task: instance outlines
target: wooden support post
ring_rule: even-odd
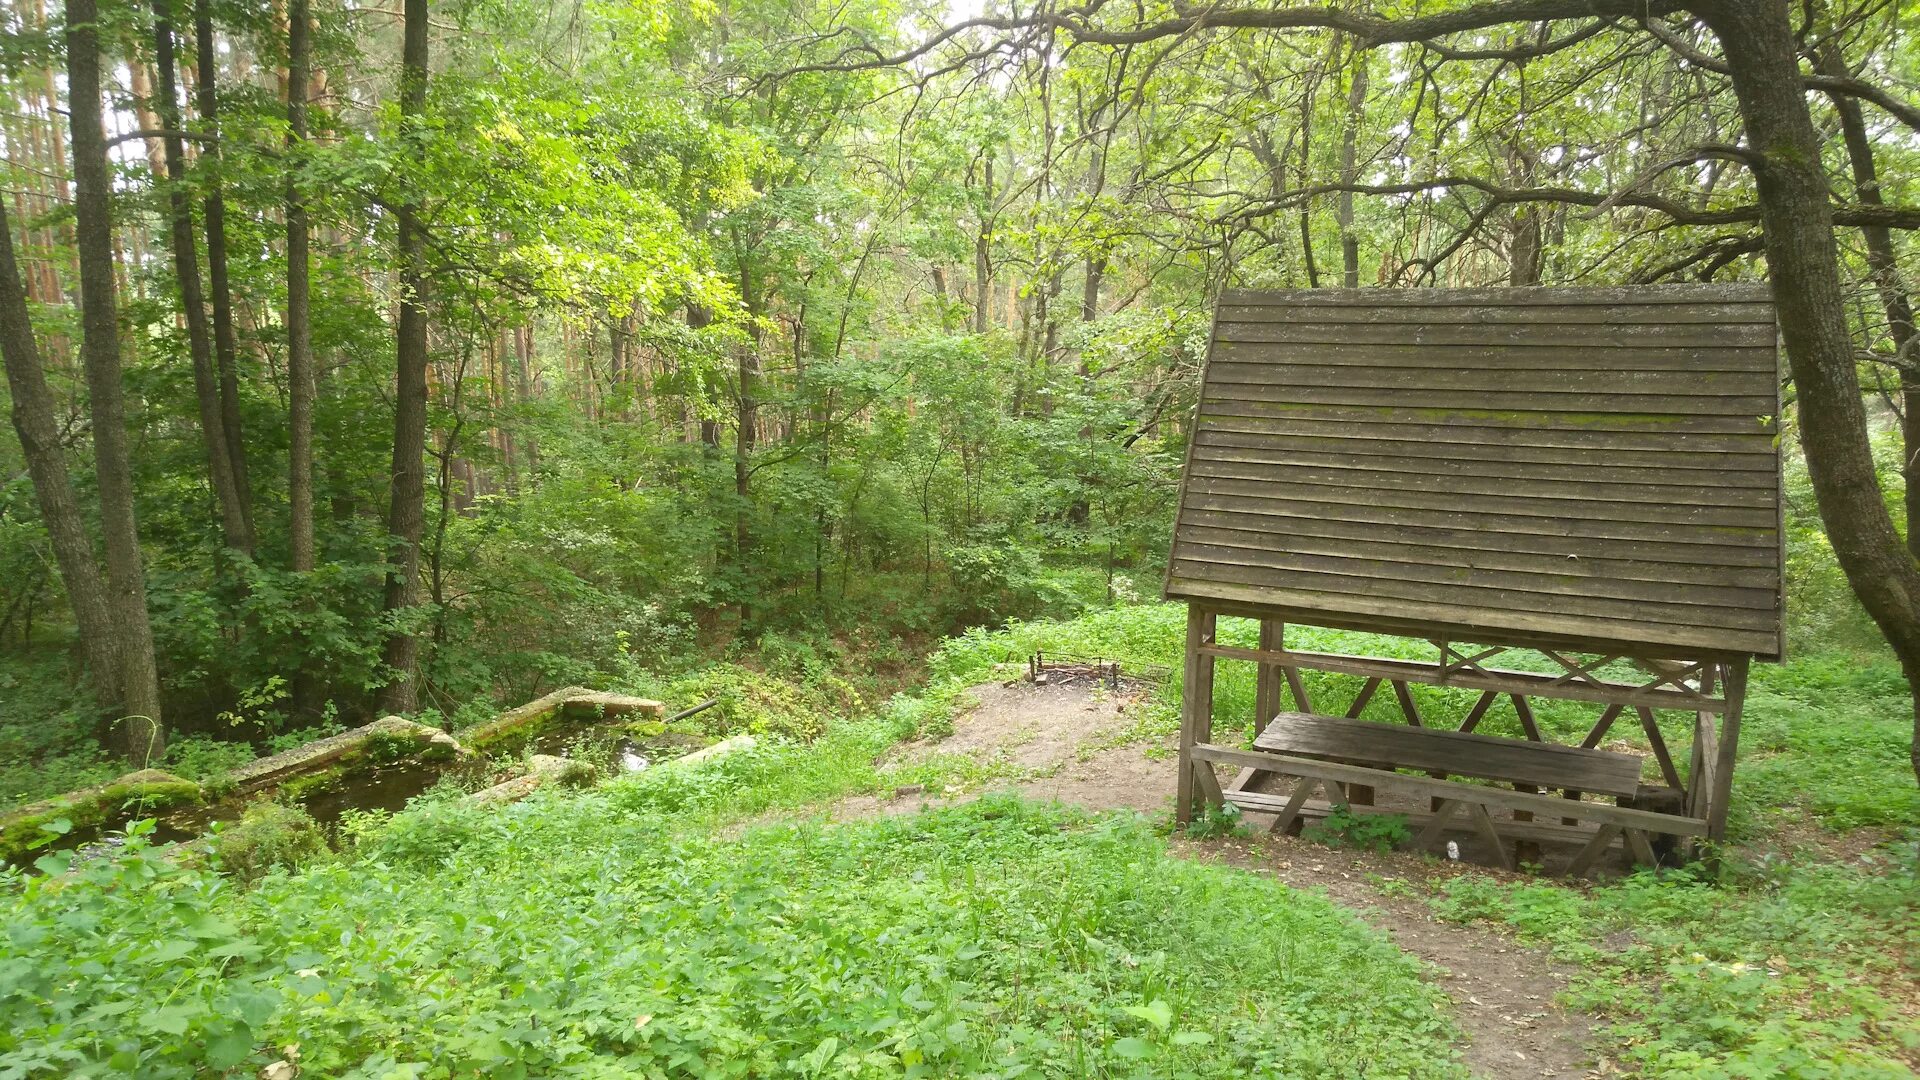
[[[1726,703],[1717,740],[1711,778],[1711,793],[1707,807],[1708,840],[1717,843],[1725,839],[1732,782],[1748,676],[1749,658],[1741,657],[1724,666],[1724,698]]]
[[[1189,605],[1176,797],[1176,819],[1181,825],[1190,824],[1198,810],[1199,796],[1193,770],[1197,767],[1212,768],[1209,763],[1196,760],[1191,752],[1194,745],[1212,741],[1213,684],[1215,661],[1213,656],[1202,652],[1202,646],[1212,644],[1217,626],[1217,613],[1193,605]]]
[[[1255,739],[1280,710],[1279,668],[1275,665],[1264,661],[1256,664],[1256,691],[1255,712],[1252,725],[1252,734]],[[1262,651],[1283,649],[1285,625],[1278,620],[1262,619],[1259,625],[1259,646]]]
[[[1690,817],[1705,817],[1707,800],[1711,797],[1711,764],[1717,752],[1714,714],[1700,710],[1695,715],[1689,762],[1685,811]],[[1719,665],[1708,665],[1701,674],[1700,687],[1703,694],[1715,693]],[[1691,837],[1684,842],[1689,857],[1698,857],[1698,845]]]

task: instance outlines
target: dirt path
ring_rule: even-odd
[[[1214,841],[1176,840],[1176,850],[1189,857],[1214,860],[1272,875],[1291,887],[1320,890],[1390,936],[1395,944],[1432,965],[1438,982],[1454,1001],[1457,1020],[1466,1038],[1463,1056],[1475,1076],[1499,1080],[1596,1076],[1587,1046],[1593,1022],[1553,1003],[1571,972],[1544,953],[1488,928],[1435,922],[1421,898],[1425,889],[1394,890],[1387,882],[1418,882],[1455,873],[1488,873],[1401,854],[1381,856],[1337,850],[1292,838],[1258,832],[1254,837]],[[1036,687],[1022,682],[1010,685],[986,684],[970,692],[979,703],[956,720],[954,734],[940,742],[907,747],[903,754],[963,753],[1016,768],[1019,778],[1004,785],[1028,795],[1096,809],[1131,809],[1158,814],[1171,808],[1175,776],[1171,740],[1122,742],[1131,724],[1125,709],[1131,697],[1080,685]],[[839,819],[914,811],[936,800],[913,794],[892,799],[858,798],[841,803],[833,813]],[[1256,830],[1266,822],[1251,815]]]

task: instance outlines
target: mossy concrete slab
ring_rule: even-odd
[[[105,825],[128,809],[143,814],[197,802],[203,798],[200,785],[161,770],[145,769],[129,773],[103,784],[77,790],[18,808],[0,817],[0,857],[16,859],[40,846],[45,837],[45,825],[64,819],[73,828],[82,829]]]
[[[361,755],[383,745],[399,744],[412,748],[415,753],[438,753],[450,757],[459,752],[460,744],[442,730],[392,716],[388,716],[349,731],[315,741],[282,753],[257,759],[234,770],[229,777],[241,793],[250,793],[335,764],[348,757]]]
[[[493,743],[520,733],[547,720],[555,713],[563,709],[569,701],[593,695],[595,691],[581,686],[569,686],[552,692],[499,714],[493,719],[463,732],[463,741],[470,747],[482,749]]]

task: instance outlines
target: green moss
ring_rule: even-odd
[[[505,754],[510,756],[524,749],[530,740],[554,727],[565,715],[565,710],[559,706],[544,711],[514,726],[491,733],[478,733],[468,738],[466,745],[474,751],[494,755]]]
[[[362,763],[356,755],[325,769],[293,778],[279,785],[274,791],[283,801],[298,802],[315,793],[332,788]]]

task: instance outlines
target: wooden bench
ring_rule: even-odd
[[[1414,846],[1424,849],[1434,843],[1463,809],[1469,825],[1488,841],[1503,866],[1512,867],[1505,840],[1515,839],[1583,842],[1570,871],[1582,874],[1618,839],[1639,862],[1656,863],[1649,832],[1695,837],[1706,833],[1705,820],[1580,800],[1579,792],[1631,799],[1639,793],[1642,757],[1602,750],[1296,712],[1276,714],[1249,752],[1205,743],[1193,748],[1196,761],[1239,765],[1251,772],[1222,792],[1208,765],[1199,766],[1207,796],[1252,810],[1276,813],[1275,830],[1287,830],[1303,813],[1324,812],[1334,804],[1352,804],[1353,786],[1392,786],[1433,797],[1432,813],[1407,816],[1422,827]],[[1290,795],[1282,796],[1250,789],[1244,779],[1259,772],[1299,777]],[[1449,775],[1566,791],[1567,797],[1453,781]],[[1518,820],[1495,824],[1489,808],[1510,809]],[[1325,790],[1326,802],[1310,801],[1316,787]],[[1385,813],[1372,807],[1352,806],[1355,813]],[[1394,769],[1417,769],[1430,775],[1413,777]],[[1566,821],[1531,820],[1533,814]]]

